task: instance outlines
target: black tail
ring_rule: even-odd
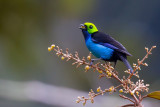
[[[127,60],[126,56],[119,54],[118,54],[123,63],[125,64],[128,69],[130,69],[131,74],[133,71],[133,70],[130,64]]]

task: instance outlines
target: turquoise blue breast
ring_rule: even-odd
[[[91,37],[89,37],[86,41],[86,45],[90,52],[92,52],[92,54],[98,58],[106,59],[110,59],[112,57],[114,50],[110,48],[104,46],[93,42],[91,39]]]

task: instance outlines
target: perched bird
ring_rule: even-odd
[[[98,31],[98,30],[94,24],[92,23],[87,22],[83,24],[82,25],[81,23],[79,28],[81,29],[84,36],[86,45],[89,50],[94,56],[98,58],[99,59],[92,59],[92,63],[95,60],[100,60],[100,59],[105,61],[114,62],[114,68],[115,68],[117,60],[119,60],[123,62],[126,66],[129,70],[130,68],[130,72],[134,71],[133,70],[128,61],[127,60],[127,56],[132,56],[126,49],[123,45],[110,36],[104,33]]]

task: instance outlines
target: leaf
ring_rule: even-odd
[[[148,97],[160,100],[160,91],[155,91],[150,93],[145,97]]]

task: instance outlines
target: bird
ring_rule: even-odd
[[[125,65],[130,71],[132,73],[133,70],[130,64],[127,59],[127,56],[132,56],[122,44],[113,38],[109,35],[105,33],[98,31],[97,27],[92,23],[88,22],[83,23],[85,24],[80,24],[80,27],[79,27],[82,31],[85,41],[85,43],[88,49],[97,59],[91,59],[91,63],[96,60],[103,60],[107,62],[114,62],[114,67],[113,65],[114,69],[118,60],[122,61]]]

